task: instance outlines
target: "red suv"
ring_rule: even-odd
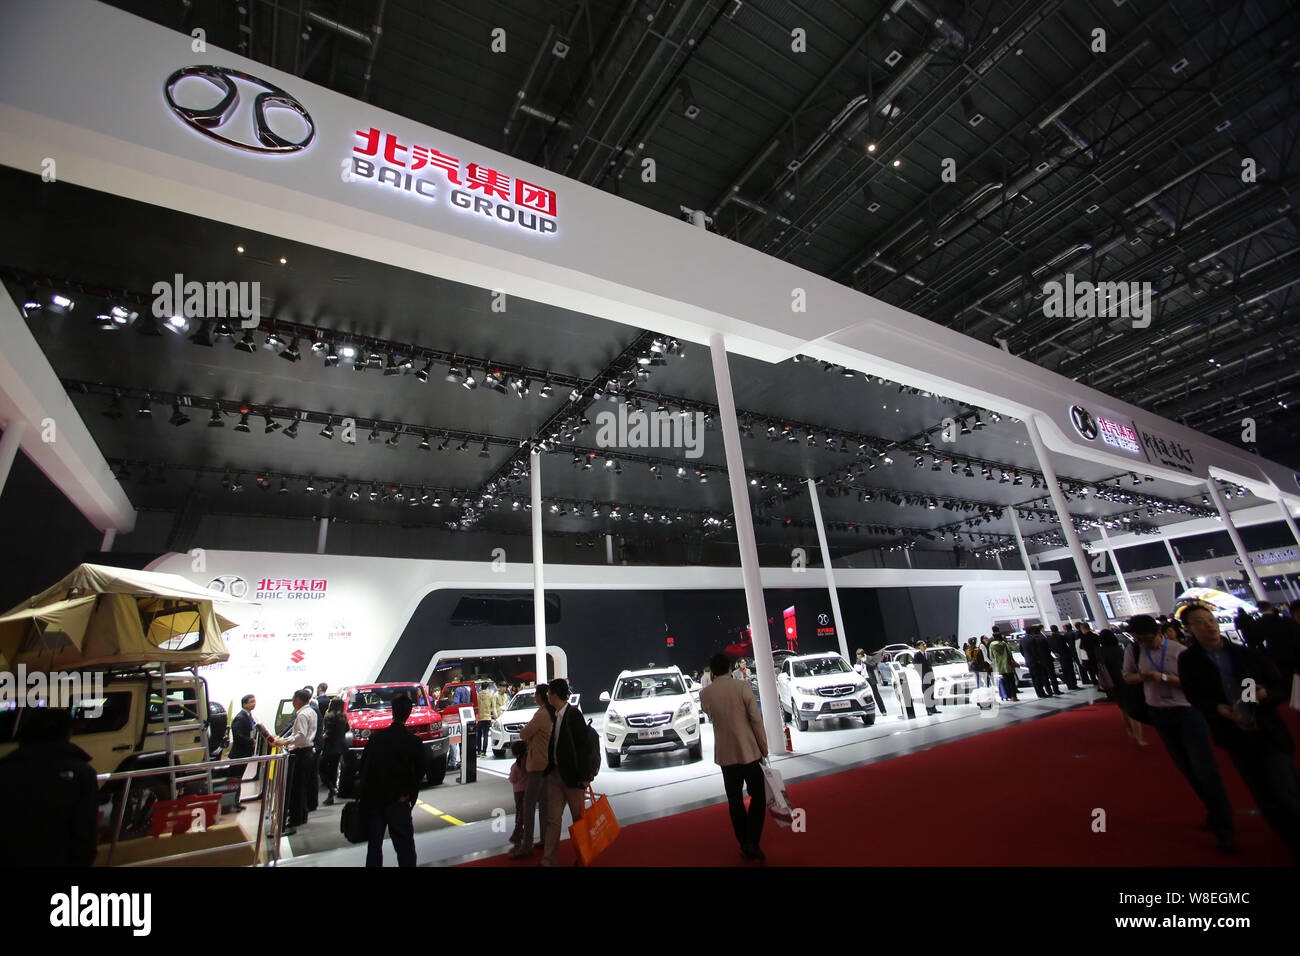
[[[423,742],[428,760],[427,782],[431,785],[442,784],[445,775],[449,745],[447,729],[441,716],[431,705],[424,687],[417,682],[360,685],[345,688],[340,694],[349,728],[349,746],[340,763],[338,786],[339,796],[355,797],[357,779],[365,746],[372,732],[391,725],[392,719],[392,699],[404,692],[415,703],[406,725]]]

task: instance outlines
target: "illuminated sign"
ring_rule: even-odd
[[[327,579],[314,579],[262,578],[257,584],[254,597],[258,600],[283,600],[287,599],[306,600],[320,599],[326,597]]]
[[[1107,444],[1133,454],[1142,454],[1142,448],[1137,432],[1133,427],[1115,422],[1105,418],[1098,418],[1097,421],[1100,438]]]
[[[355,131],[360,142],[353,146],[347,182],[369,181],[413,194],[430,202],[437,202],[437,185],[431,176],[436,172],[443,183],[449,187],[448,204],[455,209],[543,235],[556,233],[558,229],[556,193],[550,189],[472,162],[466,163],[431,146],[401,143],[395,135],[371,127]]]

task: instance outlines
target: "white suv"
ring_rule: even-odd
[[[613,692],[603,692],[599,700],[608,703],[603,728],[605,754],[608,767],[618,768],[624,755],[686,749],[692,762],[703,757],[699,713],[695,700],[680,669],[672,667],[622,672],[618,677]]]
[[[527,687],[516,693],[506,708],[491,724],[490,741],[493,757],[500,758],[509,756],[512,744],[521,740],[520,733],[537,711],[536,687]]]
[[[876,720],[875,702],[867,682],[849,666],[842,656],[834,652],[790,657],[783,662],[777,682],[778,697],[783,714],[788,715],[801,731],[806,731],[812,722],[843,717],[857,717],[868,727]]]

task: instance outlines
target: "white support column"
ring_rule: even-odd
[[[724,339],[720,332],[710,335],[710,346],[735,524],[759,689],[759,700],[770,753],[783,752],[784,729],[776,687],[771,641],[761,580],[761,574],[735,406]]]
[[[1130,616],[1134,613],[1134,607],[1130,591],[1117,557],[1117,551],[1111,543],[1105,525],[1102,523],[1098,525],[1105,548],[1109,552],[1117,579],[1128,603]]]
[[[318,519],[318,536],[316,550],[316,554],[325,554],[327,542],[329,523],[330,519],[327,517],[322,517]]]
[[[21,441],[26,429],[26,422],[20,419],[12,419],[5,423],[3,437],[0,437],[0,494],[5,486],[14,460],[21,445]]]
[[[1285,499],[1280,494],[1277,502],[1286,522],[1298,544],[1300,544],[1300,530],[1286,503]]]
[[[543,575],[542,501],[541,497],[540,452],[535,448],[530,451],[531,530],[532,536],[534,612],[535,669],[537,684],[548,682],[552,675],[547,674],[545,594]]]
[[[904,547],[903,552],[906,564],[909,569],[913,569],[913,563],[910,554],[910,549]]]
[[[1162,533],[1162,538],[1181,586],[1182,591],[1186,591],[1189,586],[1172,545],[1171,539]]]
[[[1035,419],[1032,414],[1025,419],[1026,428],[1064,535],[1086,595],[1095,623],[1104,626],[1108,620],[1103,603],[1098,593],[1085,555],[1060,489],[1055,469],[1043,442]]]
[[[1046,608],[1039,592],[1038,587],[1033,575],[1032,567],[1024,540],[1015,508],[1011,507],[1007,509],[1010,514],[1014,533],[1020,555],[1028,580],[1040,623],[1049,626],[1053,622],[1046,616]]]
[[[1266,600],[1266,593],[1238,531],[1232,521],[1221,492],[1215,479],[1209,478],[1205,481],[1210,495],[1215,504],[1249,579],[1257,601]]]
[[[810,478],[806,480],[809,491],[818,536],[825,576],[841,653],[845,660],[851,664],[855,661],[849,654],[847,639],[831,563],[831,559],[815,480]]]
[[[108,528],[104,532],[100,551],[104,553],[111,552],[114,544],[117,532],[115,528]]]
[[[606,553],[607,565],[614,565],[614,559],[613,538],[612,534],[607,534],[605,537]]]
[[[996,563],[999,570],[1004,570],[1004,567],[1000,552],[995,552],[994,554]]]

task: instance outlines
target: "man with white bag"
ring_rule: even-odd
[[[759,846],[766,812],[766,798],[762,761],[768,756],[768,744],[759,711],[749,682],[731,677],[731,663],[726,655],[718,653],[710,660],[713,681],[700,691],[700,706],[714,726],[714,758],[722,771],[733,828],[743,856],[747,859],[761,861],[766,858]],[[749,806],[745,808],[742,788],[748,788]]]

